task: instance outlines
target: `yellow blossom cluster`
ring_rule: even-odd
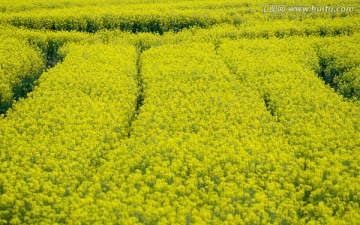
[[[24,41],[13,38],[0,35],[0,113],[3,113],[7,108],[11,107],[13,100],[19,98],[23,93],[32,89],[32,82],[42,73],[44,66],[42,55],[31,47]]]
[[[49,223],[60,222],[73,206],[63,201],[65,197],[74,198],[73,204],[85,194],[74,195],[79,186],[88,182],[104,160],[103,156],[120,140],[128,136],[129,128],[136,106],[136,100],[139,93],[137,78],[137,52],[135,48],[118,45],[68,45],[62,51],[67,53],[65,61],[42,75],[35,90],[26,99],[22,99],[14,105],[12,109],[8,110],[6,118],[1,119],[0,134],[0,205],[0,223],[18,224],[19,222],[26,223]]]
[[[109,189],[107,191],[123,198],[113,199],[114,207],[119,207],[123,204],[127,205],[127,213],[143,224],[218,224],[223,223],[234,224],[249,223],[286,222],[291,223],[297,221],[296,214],[300,205],[293,182],[296,178],[299,167],[294,159],[290,146],[275,134],[280,131],[260,95],[252,88],[242,83],[234,76],[216,53],[214,44],[193,43],[190,44],[166,45],[145,51],[140,58],[140,67],[144,100],[137,119],[133,124],[131,138],[108,155],[109,162],[103,166],[98,177]],[[108,212],[114,209],[108,208]]]
[[[359,206],[357,202],[359,198],[360,189],[358,173],[359,165],[359,142],[360,138],[359,121],[360,117],[359,107],[352,103],[345,101],[329,87],[324,85],[323,81],[315,74],[318,69],[317,56],[315,49],[311,47],[310,40],[298,38],[280,40],[276,39],[266,41],[262,40],[255,40],[231,41],[222,45],[219,51],[233,72],[242,81],[257,89],[267,102],[267,108],[277,120],[288,143],[293,146],[294,150],[293,156],[298,165],[302,165],[301,170],[296,171],[300,174],[293,182],[298,194],[302,195],[301,207],[298,212],[302,221],[307,222],[318,220],[322,223],[340,223],[341,220],[353,223],[359,219]]]
[[[301,21],[304,19],[312,19],[326,18],[331,21],[334,18],[349,17],[355,21],[358,14],[356,9],[360,6],[358,1],[354,0],[349,0],[346,5],[340,4],[334,0],[321,1],[309,0],[300,5],[297,1],[287,1],[285,7],[311,7],[315,6],[320,7],[352,7],[351,12],[319,12],[310,10],[306,12],[283,11],[274,13],[266,13],[267,9],[270,5],[279,6],[285,5],[283,1],[276,0],[270,3],[266,0],[262,0],[255,2],[233,0],[209,1],[198,0],[190,1],[158,0],[146,0],[120,1],[109,0],[105,1],[93,0],[83,0],[79,1],[67,0],[45,1],[43,0],[19,1],[15,4],[7,0],[0,4],[0,22],[32,29],[65,30],[71,30],[91,32],[95,32],[104,29],[118,29],[126,31],[139,32],[152,32],[163,33],[169,31],[178,31],[182,29],[194,26],[205,27],[209,27],[215,24],[228,23],[241,26],[256,23],[260,21],[275,21],[280,20]],[[329,32],[330,27],[324,26],[324,33]]]
[[[360,37],[359,33],[349,37],[325,38],[316,42],[315,41],[320,61],[320,65],[322,66],[322,71],[321,75],[326,82],[339,91],[343,95],[348,98],[360,99],[360,56],[359,52],[360,46]]]

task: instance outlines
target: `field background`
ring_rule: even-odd
[[[359,224],[360,217],[360,1],[308,0],[304,1],[226,0],[215,1],[133,0],[129,1],[107,0],[20,0],[16,1],[2,0],[0,4],[0,224]],[[270,7],[285,5],[285,11],[269,12]],[[320,11],[320,7],[334,7],[334,11]],[[306,13],[302,8],[289,9],[293,7],[311,7]]]

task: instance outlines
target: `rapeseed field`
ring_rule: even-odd
[[[0,224],[235,224],[360,224],[360,1],[309,0],[299,1],[193,0],[132,0],[124,2],[113,0],[1,0],[0,5]]]

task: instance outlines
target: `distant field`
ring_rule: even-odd
[[[216,1],[133,0],[124,2],[113,0],[20,0],[16,1],[4,0],[0,2],[0,224],[309,224],[358,224],[360,218],[360,1],[341,1],[309,0],[302,2],[226,0]]]

